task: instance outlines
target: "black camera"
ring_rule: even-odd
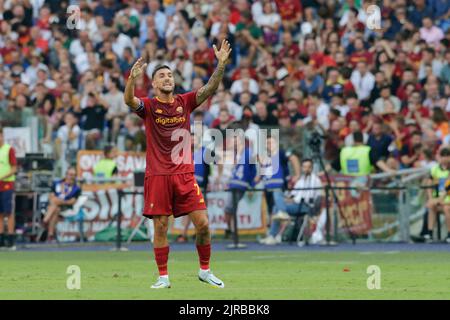
[[[322,136],[316,131],[313,131],[310,138],[308,142],[309,144],[309,145],[313,151],[319,151],[320,149],[321,144],[322,140]]]

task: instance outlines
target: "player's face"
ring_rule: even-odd
[[[171,69],[164,68],[159,70],[158,70],[154,76],[153,82],[152,83],[154,88],[158,89],[160,91],[165,94],[168,94],[173,93],[175,85],[175,84]]]

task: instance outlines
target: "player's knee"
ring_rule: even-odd
[[[163,235],[167,233],[168,229],[168,221],[163,220],[159,219],[154,219],[154,224],[155,234],[158,235]]]
[[[209,233],[209,227],[208,220],[206,219],[202,219],[196,226],[196,230],[198,234],[205,234]]]

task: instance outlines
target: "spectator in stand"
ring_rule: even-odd
[[[302,121],[305,117],[301,115],[298,109],[298,105],[296,99],[292,98],[287,101],[287,103],[286,108],[289,116],[291,125],[294,126],[300,126],[302,125]]]
[[[120,89],[120,84],[119,79],[115,78],[110,78],[106,85],[108,90],[106,94],[102,95],[101,101],[105,101],[108,105],[107,106],[106,120],[108,121],[108,126],[110,129],[110,136],[108,140],[114,143],[116,143],[120,128],[126,116],[129,111],[127,106],[125,105],[123,97],[123,93]]]
[[[146,142],[145,133],[142,127],[142,120],[135,114],[131,113],[126,116],[124,121],[125,145],[125,151],[137,151],[144,152],[146,149]]]
[[[323,90],[324,85],[324,81],[322,77],[319,75],[312,65],[306,65],[303,70],[304,74],[304,78],[300,81],[300,89],[305,92],[309,94],[312,93],[317,93],[321,94]]]
[[[411,133],[411,138],[409,144],[403,145],[400,151],[400,162],[401,168],[411,168],[418,167],[421,159],[423,148],[422,138],[422,134],[418,131]]]
[[[443,66],[442,62],[438,59],[436,57],[436,52],[434,48],[430,47],[426,47],[423,52],[418,73],[418,78],[420,81],[424,81],[426,79],[427,75],[427,68],[429,68],[430,72],[435,76],[439,76],[441,72]]]
[[[352,146],[354,145],[354,141],[353,137],[355,132],[360,132],[362,133],[363,137],[363,144],[367,144],[369,139],[369,135],[366,133],[361,131],[361,127],[358,121],[354,120],[349,121],[348,129],[349,127],[349,132],[345,137],[344,142],[345,146]]]
[[[253,117],[253,122],[258,125],[262,128],[266,127],[270,127],[277,126],[278,122],[277,118],[272,115],[272,114],[268,112],[266,104],[262,102],[256,102],[255,106],[256,112],[256,113]]]
[[[399,99],[395,96],[391,94],[391,87],[388,85],[384,85],[380,91],[380,97],[375,100],[372,110],[374,115],[383,116],[388,115],[395,114],[399,113],[401,108],[401,103]]]
[[[82,127],[84,134],[86,137],[85,144],[86,142],[86,149],[91,150],[96,148],[100,138],[101,138],[105,124],[107,110],[105,106],[106,106],[106,102],[101,98],[97,92],[90,92],[88,95],[87,105],[82,111],[82,115],[85,117],[84,122]]]
[[[197,50],[194,51],[193,57],[194,71],[197,76],[204,78],[209,78],[212,73],[214,69],[214,62],[215,58],[213,49],[209,45],[205,37],[203,37],[197,40]]]
[[[262,45],[263,41],[263,34],[261,28],[257,26],[253,20],[250,12],[246,11],[241,13],[241,17],[240,21],[236,26],[235,37],[236,35],[236,44],[241,55],[247,56],[251,62],[255,56],[257,52],[258,47]]]
[[[385,133],[385,129],[381,122],[375,122],[372,127],[371,133],[369,136],[367,143],[378,157],[386,162],[390,155],[389,147],[390,147],[393,141],[392,137]]]
[[[354,87],[357,94],[358,98],[361,102],[362,105],[367,105],[368,99],[370,98],[370,94],[375,84],[375,77],[368,69],[367,63],[363,61],[358,61],[356,67],[351,76],[351,81]]]
[[[444,38],[444,34],[442,30],[438,27],[434,25],[433,24],[432,18],[429,16],[424,16],[422,19],[422,28],[420,28],[420,35],[421,39],[425,40],[427,44],[432,46],[436,48],[440,45],[440,41]]]
[[[261,28],[263,32],[263,36],[265,45],[274,45],[278,42],[279,30],[281,23],[281,18],[279,14],[274,10],[275,5],[272,1],[266,0],[263,3],[263,12],[256,17],[255,16],[257,25]]]
[[[80,147],[80,142],[81,130],[78,124],[78,120],[73,112],[67,112],[64,116],[64,124],[57,130],[55,142],[55,150],[58,160],[61,156],[63,145],[66,151],[70,156],[66,159],[72,159],[72,162],[76,161],[76,154]]]
[[[276,4],[282,20],[283,29],[288,31],[294,33],[294,34],[299,31],[299,27],[298,27],[302,17],[302,5],[300,0],[275,0]]]
[[[333,96],[341,94],[343,94],[344,89],[343,84],[343,80],[339,72],[336,68],[333,67],[328,69],[327,76],[327,80],[326,80],[324,89],[322,93],[322,95],[326,103],[330,103]]]

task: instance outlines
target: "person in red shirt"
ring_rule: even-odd
[[[369,51],[365,49],[364,42],[365,41],[361,38],[356,38],[354,42],[354,46],[355,50],[354,51],[350,56],[349,61],[353,68],[355,68],[357,63],[360,61],[364,61],[365,62],[369,65],[371,65],[373,60],[373,55]]]
[[[10,250],[15,250],[15,227],[14,200],[14,186],[15,174],[17,171],[17,163],[14,148],[4,142],[3,130],[0,126],[0,248],[5,246]],[[4,234],[4,218],[7,217],[8,221],[7,227],[8,233],[6,238]]]
[[[192,111],[214,94],[223,78],[226,64],[230,56],[231,48],[228,41],[223,39],[220,50],[214,45],[214,52],[218,62],[216,69],[206,85],[195,91],[188,92],[184,94],[174,95],[175,83],[171,69],[165,65],[160,65],[155,68],[152,75],[152,83],[156,96],[152,98],[137,98],[134,94],[135,79],[141,75],[146,69],[146,65],[140,57],[133,66],[125,88],[124,99],[126,104],[138,115],[144,120],[147,140],[145,181],[144,188],[144,206],[143,215],[148,218],[153,219],[155,229],[154,240],[154,253],[160,276],[152,288],[171,288],[167,268],[169,249],[167,234],[170,214],[176,218],[188,214],[195,227],[196,231],[196,244],[200,265],[198,276],[200,280],[218,288],[224,288],[223,281],[214,276],[209,268],[211,251],[211,240],[206,205],[199,186],[194,177],[194,167],[191,154],[190,115]]]
[[[283,45],[282,47],[276,56],[276,63],[277,67],[281,67],[284,63],[289,62],[294,60],[299,56],[300,50],[298,46],[293,40],[292,34],[289,32],[283,32],[282,37],[282,41]]]
[[[194,51],[193,56],[194,72],[200,77],[210,76],[214,70],[214,51],[208,47],[207,39],[203,37],[198,39],[197,44],[197,50]]]
[[[356,94],[352,93],[347,96],[346,99],[347,106],[350,108],[345,117],[348,124],[350,121],[355,120],[361,125],[363,113],[363,108],[360,107]]]
[[[284,30],[291,31],[296,31],[299,27],[303,9],[300,0],[275,0],[277,7],[279,13],[281,17]]]

